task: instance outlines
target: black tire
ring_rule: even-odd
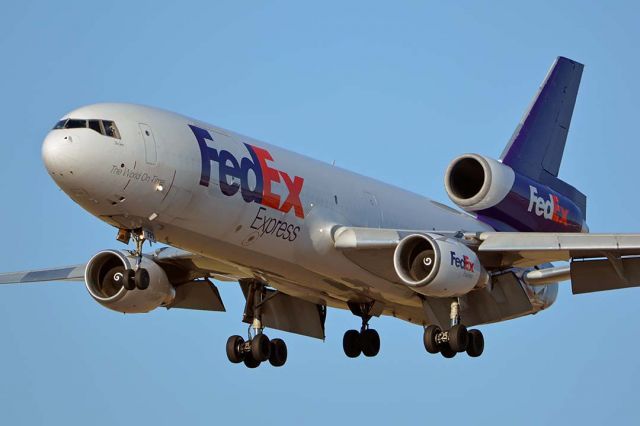
[[[263,334],[258,334],[251,340],[251,353],[253,358],[259,362],[266,361],[269,359],[271,348],[270,342],[267,336]]]
[[[245,354],[244,359],[243,361],[246,367],[252,369],[256,368],[262,363],[259,361],[255,360],[251,354],[252,353],[249,353]]]
[[[449,336],[449,347],[453,350],[457,352],[462,352],[466,351],[468,342],[468,334],[467,330],[465,326],[461,324],[457,324],[450,329],[448,334]]]
[[[343,337],[343,348],[345,355],[351,358],[356,358],[361,354],[362,350],[360,337],[360,333],[356,330],[348,330]]]
[[[128,269],[124,271],[124,277],[123,286],[125,289],[130,291],[135,289],[135,272],[132,270]]]
[[[135,287],[140,290],[144,290],[148,288],[150,283],[150,276],[148,270],[147,270],[143,268],[139,268],[135,273]]]
[[[240,346],[244,344],[244,339],[240,336],[235,335],[230,337],[227,341],[226,348],[226,353],[229,361],[235,364],[242,362],[244,359],[244,355],[238,350]]]
[[[446,344],[444,345],[443,345],[440,351],[443,357],[448,358],[452,358],[456,356],[457,352],[450,348],[451,347],[447,344]]]
[[[271,365],[275,367],[279,367],[283,366],[286,362],[288,353],[286,343],[281,339],[277,338],[272,340],[271,341],[271,353],[269,357],[269,361]]]
[[[379,353],[380,347],[380,339],[379,335],[377,331],[373,329],[365,329],[360,335],[360,342],[362,353],[367,357],[375,357]]]
[[[424,346],[427,352],[431,354],[435,354],[440,352],[440,348],[436,340],[436,336],[443,331],[436,325],[430,325],[424,330],[423,340]]]
[[[469,331],[469,341],[466,349],[467,353],[470,357],[478,357],[483,354],[484,346],[484,339],[483,335],[480,330],[473,329]]]

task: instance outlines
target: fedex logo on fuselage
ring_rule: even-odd
[[[464,255],[462,257],[458,257],[454,251],[450,251],[451,259],[451,265],[463,270],[467,272],[474,272],[475,265],[468,256]]]
[[[208,145],[207,141],[215,142],[210,133],[206,130],[195,126],[189,125],[195,136],[201,152],[202,163],[200,185],[208,187],[211,179],[211,163],[215,161],[218,165],[220,189],[222,193],[228,196],[233,196],[240,192],[244,201],[248,203],[254,202],[287,213],[293,209],[297,218],[304,219],[304,212],[300,198],[304,181],[302,177],[296,176],[292,177],[288,174],[269,165],[275,161],[268,150],[244,143],[249,155],[239,160],[227,150],[219,150]],[[286,186],[288,194],[285,199],[272,191],[273,183],[282,183]],[[250,173],[255,176],[255,184],[251,187]]]
[[[551,194],[549,195],[549,199],[545,200],[543,197],[538,197],[537,188],[531,185],[530,186],[530,197],[528,209],[529,212],[534,212],[537,216],[541,216],[548,220],[561,224],[567,225],[568,213],[568,209],[561,207],[558,196]]]

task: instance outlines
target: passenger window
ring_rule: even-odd
[[[114,122],[112,121],[103,120],[102,123],[104,128],[105,134],[105,135],[119,139],[120,139],[119,131],[118,130]]]
[[[99,133],[104,134],[101,127],[100,120],[88,120],[88,127],[93,130]]]
[[[81,128],[86,128],[87,124],[86,120],[73,119],[69,119],[66,123],[65,127],[66,129]]]
[[[63,129],[65,127],[65,123],[68,121],[65,119],[63,119],[56,123],[56,124],[53,129]]]

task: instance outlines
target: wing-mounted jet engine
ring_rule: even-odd
[[[488,281],[488,275],[482,266],[476,254],[470,248],[454,239],[435,234],[413,234],[402,239],[396,248],[394,254],[394,267],[399,278],[413,290],[423,295],[431,297],[455,297],[464,295],[476,288],[485,286]]]
[[[125,250],[104,250],[93,256],[87,264],[80,267],[84,274],[77,274],[75,269],[67,276],[53,276],[49,279],[61,279],[84,280],[86,287],[92,298],[106,308],[123,313],[146,313],[159,307],[213,311],[225,311],[224,305],[216,286],[207,279],[209,272],[193,267],[192,256],[184,257],[178,252],[174,253],[165,249],[159,250],[152,254],[146,254],[139,256],[133,252]],[[144,280],[139,279],[144,275]]]
[[[105,307],[112,310],[124,313],[145,313],[162,306],[169,306],[174,302],[176,295],[176,290],[169,281],[165,272],[157,263],[147,257],[142,257],[139,267],[148,273],[148,287],[139,290],[133,285],[131,273],[136,262],[136,257],[127,252],[116,250],[105,250],[95,254],[87,264],[85,272],[85,285],[92,298]]]

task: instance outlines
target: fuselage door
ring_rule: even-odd
[[[139,127],[144,141],[145,149],[145,155],[146,163],[154,166],[157,162],[157,152],[156,141],[152,130],[150,126],[143,123],[139,123]]]

